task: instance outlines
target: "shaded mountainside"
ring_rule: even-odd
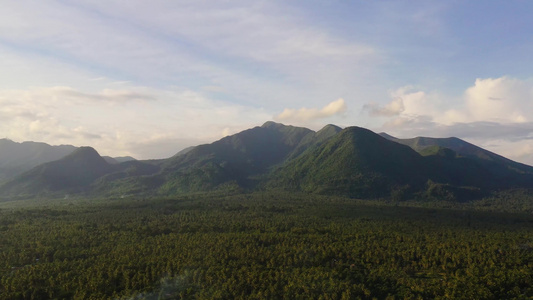
[[[411,184],[415,186],[422,186],[427,179],[427,171],[421,156],[408,147],[387,140],[366,129],[355,127],[350,127],[343,130],[325,143],[305,153],[276,170],[272,175],[270,187],[285,186],[293,189],[326,194],[337,194],[361,197],[368,197],[381,196],[382,192],[388,193],[390,186]]]
[[[435,155],[442,156],[444,149],[448,149],[453,150],[454,154],[464,162],[474,161],[480,165],[494,177],[495,181],[493,184],[506,186],[508,185],[512,186],[514,181],[516,186],[531,185],[530,181],[533,177],[533,167],[513,161],[504,157],[467,142],[456,137],[442,138],[419,137],[408,139],[399,139],[383,133],[379,134],[388,139],[410,147],[422,155],[426,156]],[[521,174],[525,176],[518,176]]]
[[[415,151],[423,153],[436,147],[441,147],[450,149],[456,152],[458,155],[469,158],[475,158],[488,163],[491,162],[502,165],[506,165],[508,169],[513,169],[519,172],[529,173],[533,173],[533,167],[520,163],[511,160],[460,139],[455,137],[443,138],[419,137],[408,139],[399,139],[386,134],[387,133],[380,133],[380,135],[398,143],[406,145],[414,149]]]
[[[153,176],[161,170],[158,164],[159,161],[140,161],[134,160],[132,161],[127,161],[113,166],[114,168],[113,172],[106,174],[92,182],[91,187],[94,194],[105,196],[112,196],[134,194],[145,194],[150,192],[154,193],[154,187],[162,183],[158,179]]]
[[[175,157],[185,154],[189,152],[197,146],[190,146],[188,147],[187,147],[181,150],[172,157]]]
[[[162,165],[162,170],[160,175],[165,183],[161,188],[163,193],[189,192],[216,189],[218,187],[250,188],[256,183],[253,176],[264,174],[274,165],[282,163],[293,150],[297,147],[304,137],[315,132],[305,128],[288,126],[272,122],[267,122],[263,126],[252,128],[222,139],[213,143],[197,146],[185,153],[172,157]]]
[[[119,157],[115,157],[103,156],[104,160],[110,164],[117,164],[125,162],[133,161],[137,160],[136,159],[130,156]]]
[[[480,197],[493,191],[511,188],[533,188],[533,167],[517,163],[456,138],[444,139],[421,138],[402,140],[383,134],[379,135],[367,129],[356,127],[340,128],[330,124],[317,132],[304,128],[268,122],[263,125],[249,129],[209,144],[191,147],[165,160],[138,161],[132,160],[120,163],[115,159],[106,158],[109,163],[90,147],[82,147],[62,159],[40,165],[0,186],[0,194],[4,197],[81,192],[88,196],[152,195],[169,195],[213,191],[237,192],[269,189],[340,195],[361,198],[391,197],[395,199],[424,198],[455,200],[461,201]]]
[[[120,178],[131,177],[154,174],[159,171],[159,167],[142,162],[136,160],[110,164],[105,158],[100,156],[96,150],[90,147],[80,147],[70,154],[61,159],[40,165],[20,175],[9,181],[0,187],[0,192],[5,195],[35,195],[56,194],[78,192],[89,192],[93,187],[93,183],[106,183]]]
[[[332,137],[339,133],[342,129],[340,127],[333,125],[329,124],[317,132],[310,133],[303,137],[295,149],[288,155],[288,159],[292,159],[297,157],[305,151],[310,148],[321,145]]]
[[[161,167],[159,173],[146,176],[130,177],[123,177],[113,180],[112,184],[108,179],[105,185],[98,185],[98,191],[109,191],[110,186],[115,190],[127,193],[161,194],[165,195],[218,190],[235,191],[250,190],[263,183],[273,167],[281,165],[292,158],[297,156],[311,147],[319,144],[330,138],[340,131],[339,127],[328,125],[321,130],[317,132],[304,128],[284,125],[272,122],[267,122],[261,126],[246,130],[212,143],[188,148],[179,152],[171,158],[162,161],[146,162]],[[114,174],[105,177],[116,178]]]
[[[70,145],[65,145],[53,146],[45,143],[28,141],[20,143],[14,142],[8,139],[0,139],[0,182],[4,182],[14,178],[19,175],[33,168],[42,164],[59,160],[74,152],[78,147]],[[112,157],[104,156],[103,158],[110,164],[118,164],[123,162],[135,160],[134,158],[129,156],[121,157]]]
[[[76,147],[69,145],[52,146],[44,143],[32,142],[25,142],[19,143],[6,139],[0,139],[0,182],[12,178],[41,164],[60,159],[73,152],[76,148]]]
[[[96,179],[104,175],[113,171],[113,167],[109,164],[91,147],[80,147],[70,154],[59,160],[40,165],[10,181],[2,187],[2,192],[10,194],[36,194],[50,192],[64,191],[68,192],[73,191],[79,191],[83,188],[88,186]]]

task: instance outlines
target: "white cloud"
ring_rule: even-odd
[[[382,58],[379,50],[367,43],[340,35],[333,30],[327,30],[299,16],[301,12],[282,3],[240,1],[209,3],[201,2],[133,1],[126,4],[119,1],[78,1],[75,2],[32,3],[31,9],[26,2],[14,2],[0,11],[0,37],[13,47],[4,48],[8,55],[42,62],[25,65],[29,72],[18,71],[17,66],[0,68],[0,79],[4,77],[13,83],[12,74],[1,70],[17,70],[19,81],[27,83],[29,78],[52,81],[36,84],[40,86],[63,85],[80,87],[80,83],[75,84],[54,70],[59,63],[85,71],[90,84],[101,90],[100,82],[104,80],[130,81],[137,85],[160,86],[179,85],[197,89],[202,86],[213,87],[224,91],[224,100],[260,106],[266,103],[279,109],[284,105],[284,99],[291,99],[297,107],[305,105],[317,106],[330,92],[324,88],[333,89],[346,96],[356,94],[354,86],[361,76],[369,77],[373,66]],[[47,74],[51,69],[53,76]]]
[[[208,141],[261,124],[279,112],[276,119],[319,128],[323,118],[331,117],[330,122],[346,121],[348,125],[370,126],[382,121],[395,130],[412,129],[420,132],[426,128],[459,128],[467,123],[487,121],[503,124],[530,124],[532,109],[520,99],[531,99],[531,81],[508,78],[480,79],[463,95],[451,100],[440,92],[430,92],[407,87],[392,92],[389,104],[378,102],[366,105],[371,119],[348,110],[344,102],[335,102],[323,108],[324,101],[333,94],[357,101],[382,98],[384,89],[412,82],[419,84],[448,82],[451,86],[470,76],[479,64],[488,61],[484,52],[465,69],[462,64],[467,58],[459,54],[463,46],[456,37],[446,17],[453,8],[465,9],[460,5],[428,3],[423,5],[400,5],[390,2],[365,4],[365,10],[357,3],[328,5],[318,21],[315,14],[323,4],[297,4],[281,1],[162,1],[81,0],[77,1],[32,2],[14,1],[0,9],[0,131],[16,140],[30,139],[53,143],[89,144],[91,136],[100,143],[93,145],[103,152],[134,151],[128,147],[139,141],[149,146],[165,138],[175,141]],[[494,63],[516,73],[506,61]],[[461,69],[461,75],[446,72]],[[520,70],[529,69],[520,63]]]
[[[255,108],[237,105],[231,105],[210,99],[199,93],[186,89],[163,90],[132,86],[119,90],[103,90],[95,92],[89,92],[67,87],[36,88],[25,90],[0,91],[0,132],[6,137],[16,141],[40,141],[52,144],[72,144],[76,146],[91,145],[104,155],[131,155],[137,158],[158,158],[169,157],[185,147],[201,143],[210,142],[220,138],[220,134],[226,128],[234,132],[258,125],[269,119],[271,114]],[[145,99],[157,99],[157,101],[145,101]]]
[[[533,112],[533,80],[522,80],[504,77],[494,79],[490,78],[486,79],[477,79],[474,86],[469,88],[465,93],[466,106],[468,118],[477,121],[516,122],[524,122],[531,121],[530,117]]]
[[[0,37],[4,42],[0,49],[0,89],[0,132],[17,141],[29,140],[80,145],[92,145],[104,154],[131,154],[136,150],[127,148],[139,141],[149,144],[161,139],[158,134],[165,132],[171,140],[204,142],[220,138],[221,133],[228,134],[262,124],[283,108],[288,98],[295,107],[320,107],[324,94],[331,95],[323,86],[338,90],[339,94],[345,95],[344,82],[357,82],[353,77],[362,72],[363,65],[372,64],[379,54],[373,46],[351,39],[347,39],[298,17],[299,12],[280,3],[258,2],[211,3],[191,2],[131,2],[126,5],[118,1],[79,1],[73,2],[32,3],[14,2],[0,11]],[[313,115],[313,108],[303,112],[313,118],[339,114],[345,105],[339,102],[318,110],[318,115]]]
[[[237,1],[232,3],[226,2],[211,3],[207,4],[200,2],[178,3],[161,1],[156,4],[137,1],[130,2],[126,5],[119,1],[85,1],[88,7],[99,10],[103,14],[117,18],[122,18],[126,15],[138,25],[175,37],[185,37],[188,41],[214,51],[231,55],[250,58],[254,60],[274,63],[281,67],[283,63],[293,63],[302,61],[310,57],[320,57],[329,59],[350,57],[360,59],[366,58],[375,54],[375,50],[370,46],[336,38],[326,31],[310,24],[302,24],[298,19],[298,11],[281,3]]]
[[[375,103],[366,104],[363,106],[363,110],[368,111],[371,116],[386,116],[384,117],[396,116],[403,112],[405,109],[402,98],[398,97],[389,103],[383,106],[381,106]]]
[[[82,103],[89,101],[99,101],[112,103],[119,102],[144,101],[153,101],[157,99],[153,96],[148,94],[142,94],[144,93],[129,90],[125,90],[105,89],[98,93],[91,93],[81,92],[72,88],[68,87],[52,87],[45,90],[55,97],[60,97],[66,99],[78,100]]]
[[[283,112],[273,118],[276,120],[283,121],[305,121],[325,118],[344,113],[347,108],[344,99],[340,98],[339,99],[330,103],[321,109],[311,108],[307,108],[293,109],[285,108]]]
[[[415,120],[420,117],[426,117],[439,124],[450,125],[457,123],[484,122],[513,123],[523,123],[531,121],[529,116],[533,115],[533,79],[522,80],[505,77],[493,79],[477,79],[473,85],[467,89],[462,96],[456,99],[435,93],[428,94],[422,91],[417,91],[410,87],[401,88],[391,93],[392,100],[384,105],[378,105],[374,103],[367,104],[362,108],[373,116],[397,117]]]
[[[382,126],[378,129],[399,137],[427,136],[442,137],[455,136],[466,139],[481,146],[485,146],[490,150],[511,158],[533,164],[533,120],[529,117],[533,115],[533,79],[522,80],[508,77],[477,79],[473,86],[469,87],[461,96],[456,99],[446,97],[437,93],[427,93],[415,90],[411,87],[399,89],[391,94],[392,101],[384,105],[367,104],[363,109],[372,116],[387,117]]]
[[[415,119],[421,116],[433,115],[436,111],[440,101],[438,96],[433,94],[428,94],[422,91],[417,91],[411,86],[407,86],[398,89],[390,93],[391,101],[383,105],[380,105],[376,103],[368,103],[363,106],[363,111],[365,111],[372,116],[377,117],[395,117],[411,119]]]

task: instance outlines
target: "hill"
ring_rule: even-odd
[[[267,122],[264,124],[221,139],[212,143],[189,148],[168,159],[143,161],[132,160],[120,163],[115,159],[108,158],[109,163],[90,147],[82,147],[62,159],[40,165],[0,186],[0,194],[10,197],[80,192],[90,196],[120,196],[124,195],[161,196],[216,191],[227,193],[235,193],[268,189],[347,196],[358,198],[393,198],[397,200],[416,198],[442,199],[462,201],[481,197],[495,191],[516,188],[533,189],[533,167],[520,164],[456,138],[443,139],[421,138],[403,140],[384,134],[379,135],[369,130],[358,127],[340,128],[334,125],[328,125],[316,132],[306,128]]]
[[[348,127],[337,134],[327,142],[306,152],[275,171],[271,177],[270,187],[284,186],[293,189],[324,194],[337,194],[355,197],[377,197],[389,194],[392,186],[399,185],[411,185],[421,188],[427,179],[427,169],[423,162],[423,158],[410,148],[390,141],[377,135],[369,130],[357,127]]]
[[[110,164],[117,164],[125,162],[133,161],[137,160],[136,159],[130,156],[119,157],[101,156]]]
[[[60,159],[73,152],[76,148],[76,147],[69,145],[52,146],[45,143],[31,142],[25,142],[19,143],[6,139],[0,139],[0,182],[5,181],[33,168],[44,163]]]
[[[162,165],[161,178],[164,183],[159,190],[163,193],[195,192],[222,188],[251,188],[258,182],[254,176],[266,173],[272,166],[282,163],[287,157],[300,143],[304,137],[315,132],[305,128],[284,125],[272,122],[267,122],[261,126],[249,129],[210,144],[200,145],[170,158]]]
[[[449,149],[454,151],[458,157],[465,158],[476,162],[487,170],[496,179],[498,184],[513,185],[513,182],[518,182],[514,185],[529,185],[532,177],[533,179],[533,167],[520,163],[511,160],[465,141],[455,137],[443,138],[419,137],[408,139],[399,139],[383,133],[379,134],[385,137],[392,141],[408,146],[421,154],[426,156],[438,153],[443,148]]]
[[[1,189],[3,194],[14,195],[34,195],[46,193],[61,192],[80,192],[86,190],[94,180],[113,171],[113,167],[109,164],[91,147],[80,147],[70,154],[59,160],[40,165],[16,177],[12,180],[3,185]]]

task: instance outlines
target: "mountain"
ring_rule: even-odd
[[[130,161],[135,161],[136,159],[130,156],[119,157],[115,157],[103,156],[104,160],[110,164],[117,164]]]
[[[103,159],[109,164],[114,165],[119,163],[115,158],[108,156],[102,156]]]
[[[133,178],[125,178],[121,179],[125,186],[134,187],[135,192],[142,191],[163,194],[185,193],[215,190],[234,190],[252,189],[263,182],[265,177],[275,165],[279,165],[302,152],[313,145],[319,144],[339,132],[340,128],[329,124],[317,133],[306,128],[289,126],[273,122],[267,122],[261,126],[246,130],[213,143],[186,148],[167,160],[152,163],[162,168],[157,174]]]
[[[194,146],[190,146],[188,147],[187,147],[181,150],[174,155],[175,156],[179,156],[185,154],[189,152],[196,147]]]
[[[266,173],[272,166],[282,163],[293,150],[297,147],[304,137],[315,132],[306,128],[287,126],[272,122],[267,122],[261,126],[249,129],[210,144],[201,145],[197,146],[185,153],[172,157],[163,164],[161,174],[165,183],[161,188],[162,193],[190,192],[232,187],[237,188],[249,188],[258,182],[254,176]]]
[[[357,127],[348,127],[317,147],[311,148],[296,158],[279,167],[270,177],[269,187],[282,187],[294,190],[325,194],[334,194],[362,198],[388,197],[398,193],[414,196],[444,198],[451,200],[466,200],[479,197],[490,191],[519,187],[533,188],[532,167],[517,163],[455,138],[450,140],[445,139],[440,144],[438,139],[434,139],[432,144],[426,142],[423,147],[417,148],[408,143],[401,143],[395,138],[376,134],[366,129]],[[425,155],[416,152],[413,148],[417,149]],[[453,146],[451,150],[443,146]],[[418,138],[419,146],[423,143]]]
[[[331,138],[337,134],[342,130],[340,127],[331,124],[330,123],[317,132],[308,133],[307,135],[303,137],[294,150],[289,154],[287,159],[292,159],[298,156],[308,149],[320,145]]]
[[[130,156],[123,156],[121,157],[114,157],[115,160],[119,163],[127,162],[131,161],[135,161],[136,159]]]
[[[30,194],[34,195],[38,194],[54,192],[78,192],[86,190],[94,180],[113,171],[113,167],[109,164],[91,147],[80,147],[70,154],[61,159],[40,165],[16,177],[1,187],[3,194],[13,195]]]
[[[124,192],[138,191],[142,188],[134,182],[140,177],[156,174],[161,168],[153,161],[138,161],[129,157],[123,158],[124,162],[119,162],[120,158],[101,157],[95,149],[88,147],[80,147],[70,154],[59,160],[46,163],[38,166],[12,179],[0,187],[0,193],[6,197],[19,196],[56,195],[81,192],[95,196],[99,195],[124,194]],[[126,183],[133,180],[134,184],[129,187]]]
[[[60,159],[71,153],[77,148],[73,146],[69,145],[52,146],[44,143],[32,142],[24,142],[20,143],[14,142],[8,139],[0,139],[0,182],[5,181],[33,168],[34,167],[44,163]]]
[[[440,139],[431,138],[399,139],[358,127],[341,128],[334,125],[328,125],[316,132],[306,128],[267,122],[262,125],[223,138],[210,144],[200,145],[181,151],[169,159],[120,162],[116,159],[102,157],[91,147],[82,147],[58,160],[42,164],[14,178],[0,186],[0,193],[4,198],[41,195],[57,195],[71,193],[82,193],[89,196],[111,197],[128,195],[161,196],[212,191],[227,192],[257,191],[267,189],[338,195],[360,198],[392,198],[398,200],[415,198],[463,201],[481,197],[493,191],[514,188],[533,188],[533,167],[517,163],[456,138]]]
[[[383,133],[379,133],[390,140],[410,147],[421,154],[426,156],[438,153],[443,148],[449,149],[454,151],[458,157],[467,158],[475,161],[481,165],[493,175],[501,181],[506,181],[521,180],[524,178],[517,178],[517,174],[526,174],[533,175],[533,167],[513,161],[504,157],[467,142],[456,137],[442,138],[419,137],[408,139],[399,139]]]
[[[347,127],[325,143],[306,152],[278,169],[271,175],[270,187],[286,186],[292,189],[325,194],[337,194],[358,197],[377,197],[390,193],[390,187],[396,185],[410,185],[421,187],[427,179],[428,171],[421,156],[410,148],[390,141],[377,135],[369,130],[357,127]]]
[[[131,160],[112,166],[114,170],[100,177],[91,183],[91,190],[94,195],[106,196],[134,194],[140,194],[153,193],[155,187],[160,185],[161,183],[156,175],[160,170],[159,161],[143,161]]]

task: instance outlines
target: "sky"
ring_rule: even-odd
[[[318,130],[327,124],[363,127],[402,138],[421,136],[444,137],[455,136],[517,161],[533,165],[533,1],[347,1],[148,1],[128,0],[52,1],[0,0],[0,137],[19,142],[31,140],[56,145],[93,146],[101,155],[133,157],[143,159],[170,157],[185,147],[208,143],[270,121]]]

